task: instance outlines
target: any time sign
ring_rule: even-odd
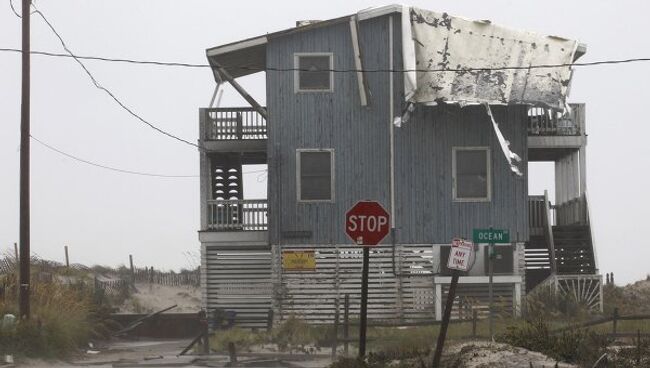
[[[449,255],[447,267],[451,269],[462,271],[466,271],[470,270],[474,248],[472,243],[461,239],[453,239],[452,244]]]

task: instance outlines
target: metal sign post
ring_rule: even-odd
[[[361,293],[359,343],[358,358],[365,359],[366,349],[367,313],[368,292],[369,262],[370,247],[375,246],[381,242],[388,233],[390,225],[388,212],[382,207],[380,203],[373,201],[360,201],[346,212],[346,222],[345,226],[346,234],[358,245],[363,246],[363,260]]]
[[[453,239],[450,251],[447,268],[452,269],[452,277],[441,325],[432,364],[432,368],[438,368],[439,366],[445,341],[456,292],[457,285],[459,280],[460,271],[467,271],[471,269],[474,249],[473,243],[460,239]]]
[[[489,306],[489,334],[492,341],[494,341],[494,329],[493,306],[493,285],[494,263],[493,265],[494,259],[494,243],[489,243],[488,253],[489,261],[488,259],[489,284],[488,288]]]
[[[367,321],[367,312],[369,267],[369,247],[363,247],[363,260],[362,279],[361,294],[360,317],[359,343],[358,356],[361,360],[365,357],[366,351],[366,343]]]
[[[489,321],[489,332],[491,340],[494,341],[494,324],[493,301],[493,283],[494,269],[495,247],[495,243],[499,243],[506,244],[510,242],[509,230],[497,229],[490,228],[488,229],[473,229],[473,241],[476,243],[488,243],[488,267],[489,283],[488,287],[489,309],[489,313],[488,317]]]

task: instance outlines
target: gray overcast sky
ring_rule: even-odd
[[[62,261],[64,244],[69,246],[72,263],[120,265],[133,253],[136,264],[178,269],[197,265],[184,254],[188,251],[198,255],[199,200],[197,179],[162,179],[120,174],[77,163],[32,143],[32,250],[43,257]],[[291,1],[42,0],[36,2],[76,54],[205,63],[205,48],[290,27],[299,19],[328,19],[386,3],[357,0],[332,0],[321,2]],[[650,63],[579,68],[574,75],[570,101],[587,103],[588,155],[588,186],[600,271],[615,272],[618,283],[627,283],[650,274],[650,244],[642,230],[647,225],[650,146],[646,143],[650,131],[644,106],[650,98]],[[152,131],[119,108],[108,96],[93,87],[78,65],[68,58],[32,57],[32,134],[67,152],[108,165],[126,169],[169,174],[198,174],[198,151]],[[475,19],[487,19],[505,26],[577,39],[589,46],[583,61],[650,56],[650,42],[646,39],[650,2],[644,0],[538,1],[506,0],[479,1],[456,0],[452,1],[412,1],[412,5]],[[101,82],[146,119],[192,142],[198,136],[198,108],[208,104],[215,83],[209,70],[179,69],[89,61],[85,63]],[[18,239],[18,188],[20,101],[20,55],[0,52],[0,250],[9,250]],[[20,23],[5,0],[0,6],[0,47],[20,48]],[[32,49],[62,52],[60,44],[36,15],[32,19]],[[550,165],[536,165],[531,176],[531,194],[540,193],[554,184]],[[264,76],[260,73],[240,81],[259,101],[264,101]],[[221,106],[244,106],[233,90],[226,90]],[[254,198],[264,191],[258,174],[250,174]],[[19,9],[21,0],[13,0]]]

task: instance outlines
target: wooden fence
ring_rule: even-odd
[[[200,274],[198,270],[178,273],[172,272],[163,272],[155,270],[152,266],[151,268],[144,268],[134,269],[133,276],[133,282],[142,283],[149,283],[170,286],[187,286],[200,287]]]
[[[633,338],[639,336],[650,337],[650,332],[641,333],[639,330],[635,331],[629,331],[621,332],[619,329],[619,321],[641,321],[650,320],[650,314],[628,315],[620,315],[617,307],[615,308],[612,315],[581,323],[576,325],[572,325],[556,329],[551,331],[552,334],[556,334],[572,330],[593,327],[605,324],[611,323],[612,327],[611,332],[607,333],[607,336],[611,338]]]

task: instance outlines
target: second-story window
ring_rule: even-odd
[[[490,151],[488,147],[453,147],[452,152],[453,190],[453,199],[456,201],[491,201],[491,181],[490,158]]]
[[[333,72],[330,70],[333,69],[333,55],[330,53],[296,53],[294,56],[294,67],[296,70],[294,75],[295,87],[295,92],[331,92],[333,89]]]
[[[334,164],[334,152],[330,149],[302,149],[297,151],[296,159],[297,177],[297,198],[299,202],[314,201],[334,201],[334,175],[333,170]]]

